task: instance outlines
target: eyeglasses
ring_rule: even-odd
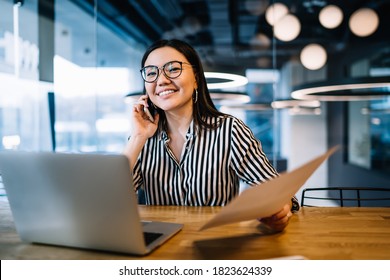
[[[143,67],[140,71],[143,78],[145,82],[151,83],[155,82],[158,78],[160,74],[160,69],[161,69],[165,76],[169,79],[173,79],[178,77],[181,75],[183,68],[183,64],[186,64],[192,66],[191,64],[185,62],[177,61],[170,61],[165,64],[161,67],[154,66],[152,65]]]

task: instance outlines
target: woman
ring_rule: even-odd
[[[134,106],[132,117],[133,129],[124,153],[129,158],[130,168],[133,173],[135,189],[144,188],[147,204],[160,205],[224,206],[239,193],[239,179],[251,185],[255,185],[278,176],[262,150],[261,144],[254,136],[252,132],[241,120],[218,111],[211,100],[201,62],[195,50],[185,42],[178,40],[161,40],[150,46],[143,56],[141,74],[145,82],[145,93]],[[275,230],[280,231],[286,227],[291,216],[292,203],[289,203],[272,216],[260,220]],[[147,112],[151,110],[155,111],[153,118]]]

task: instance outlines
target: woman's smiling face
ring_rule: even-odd
[[[172,47],[162,47],[151,52],[147,58],[144,66],[155,66],[159,67],[159,75],[156,81],[151,83],[145,82],[145,89],[151,100],[155,105],[165,111],[176,110],[174,109],[192,108],[192,95],[197,86],[194,70],[184,55]],[[183,62],[181,75],[173,79],[167,78],[164,74],[162,68],[165,64],[172,61],[176,61]]]

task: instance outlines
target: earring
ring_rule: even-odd
[[[198,98],[198,91],[199,90],[195,89],[195,100],[193,97],[194,103],[195,104],[197,102]]]

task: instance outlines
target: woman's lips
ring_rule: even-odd
[[[172,90],[165,90],[158,93],[156,94],[161,97],[166,96],[176,91],[174,90],[170,89]]]

